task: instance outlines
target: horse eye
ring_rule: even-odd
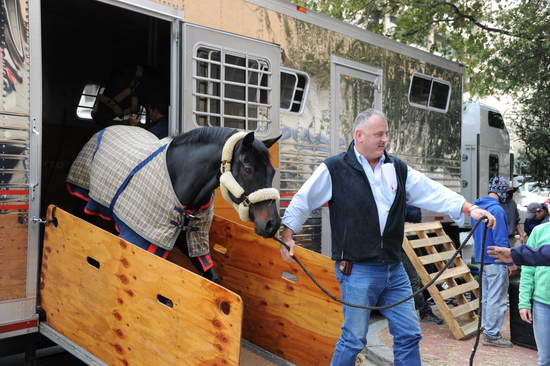
[[[252,168],[248,167],[244,167],[244,170],[246,174],[252,174]]]

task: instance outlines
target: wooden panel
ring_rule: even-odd
[[[15,214],[0,214],[0,301],[7,300],[17,299],[26,297],[27,259],[27,223],[19,223],[19,215]]]
[[[440,222],[438,221],[435,221],[431,222],[427,222],[415,224],[406,224],[405,229],[405,233],[410,234],[410,233],[426,231],[431,230],[441,229],[442,227]]]
[[[46,310],[47,324],[110,365],[154,366],[169,365],[238,365],[239,359],[242,313],[242,302],[239,296],[172,263],[151,254],[57,208],[54,214],[60,225],[47,225],[45,232],[41,284],[41,305]],[[50,217],[53,209],[51,205],[47,212]]]
[[[479,307],[479,301],[477,298],[476,300],[454,307],[451,311],[454,317],[456,318],[467,313],[471,311],[477,310]]]
[[[469,273],[469,269],[466,265],[462,265],[457,267],[447,269],[436,281],[435,284],[439,284],[443,282],[448,279],[456,277]],[[430,274],[431,278],[435,277],[436,273],[432,273],[433,274]]]
[[[443,299],[448,299],[475,289],[479,289],[479,285],[477,281],[471,281],[442,291],[440,293]]]
[[[410,240],[410,244],[411,244],[413,248],[418,248],[436,245],[439,244],[447,243],[448,242],[452,242],[452,240],[447,236],[443,236],[439,237],[434,237],[422,239],[412,240]]]
[[[433,254],[423,256],[419,256],[420,261],[425,265],[430,264],[437,262],[445,261],[451,258],[455,253],[455,251],[446,251],[444,252],[440,252]]]
[[[310,281],[297,265],[284,262],[280,257],[279,244],[272,239],[264,239],[254,234],[253,229],[215,215],[210,237],[211,252],[218,267],[223,285],[241,295],[244,301],[244,314],[243,337],[256,344],[283,358],[299,365],[329,365],[334,346],[339,336],[342,319],[341,306],[331,300]],[[318,281],[336,296],[340,296],[339,286],[334,273],[334,262],[329,258],[298,246],[295,254],[313,274]],[[286,280],[282,278],[284,272],[287,277],[296,276],[295,280]]]

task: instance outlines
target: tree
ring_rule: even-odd
[[[535,179],[550,187],[550,117],[550,3],[546,0],[467,0],[445,1],[413,0],[298,0],[304,6],[411,45],[416,45],[465,65],[466,73],[465,88],[473,95],[510,94],[520,102],[510,122],[525,146],[528,173]]]

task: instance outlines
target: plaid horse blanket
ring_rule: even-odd
[[[66,181],[71,184],[86,191],[90,199],[107,209],[103,211],[113,215],[148,242],[166,250],[171,250],[184,225],[195,228],[197,231],[186,231],[187,242],[190,256],[195,257],[209,253],[209,232],[213,216],[212,206],[186,223],[184,212],[185,208],[179,201],[172,186],[166,163],[166,154],[167,148],[172,139],[168,137],[160,140],[147,130],[137,127],[116,125],[107,128],[95,134],[83,148],[72,165]]]

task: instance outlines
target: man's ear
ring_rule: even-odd
[[[272,145],[276,143],[282,136],[283,135],[280,135],[276,137],[271,139],[264,140],[262,141],[266,147],[267,148],[269,149]]]

